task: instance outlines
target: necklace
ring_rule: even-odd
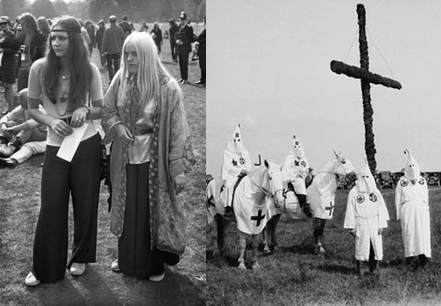
[[[59,99],[60,102],[62,103],[66,102],[67,99],[66,99],[65,95],[68,91],[70,87],[71,86],[66,86],[64,91],[62,93],[60,98]],[[62,81],[66,80],[67,78],[68,80],[69,75],[62,75]],[[60,89],[61,89],[63,81],[62,83],[61,81],[60,85]]]

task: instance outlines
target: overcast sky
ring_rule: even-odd
[[[285,0],[272,1],[268,0],[240,1],[225,0],[211,2],[207,8],[210,39],[208,50],[209,83],[207,97],[207,172],[219,177],[223,152],[237,124],[241,124],[244,144],[250,152],[251,158],[256,161],[258,153],[272,161],[282,162],[289,150],[293,134],[297,135],[303,145],[310,164],[317,170],[333,157],[332,149],[341,150],[359,171],[364,166],[364,130],[360,81],[330,71],[330,60],[339,60],[359,67],[358,32],[356,3],[363,3],[366,9],[367,31],[371,71],[399,81],[404,88],[398,90],[376,85],[371,85],[371,97],[374,110],[374,124],[377,170],[400,171],[405,161],[403,150],[408,147],[424,171],[441,171],[441,1],[433,0],[419,1],[366,1],[360,2],[344,0],[320,1]]]

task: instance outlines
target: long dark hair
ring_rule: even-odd
[[[68,111],[72,111],[83,105],[86,100],[92,73],[88,49],[81,33],[81,27],[79,22],[76,18],[69,16],[63,16],[53,27],[58,27],[66,31],[68,35],[69,49],[66,55],[68,60],[68,68],[70,75],[69,100]],[[44,77],[43,86],[45,94],[53,104],[57,103],[55,99],[59,93],[61,85],[59,77],[62,71],[61,59],[56,56],[52,46],[52,34],[48,44],[48,51],[46,54],[46,61],[44,67]]]

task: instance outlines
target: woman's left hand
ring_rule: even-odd
[[[88,109],[84,106],[77,108],[73,113],[71,119],[70,125],[75,128],[80,127],[84,124],[87,118],[88,113],[89,113]]]
[[[187,178],[185,176],[181,175],[178,176],[174,178],[174,182],[176,194],[178,194],[184,190],[186,185]]]

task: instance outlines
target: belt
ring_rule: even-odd
[[[141,129],[135,128],[134,131],[134,136],[144,135],[148,134],[152,134],[153,132],[153,128],[149,128]]]

